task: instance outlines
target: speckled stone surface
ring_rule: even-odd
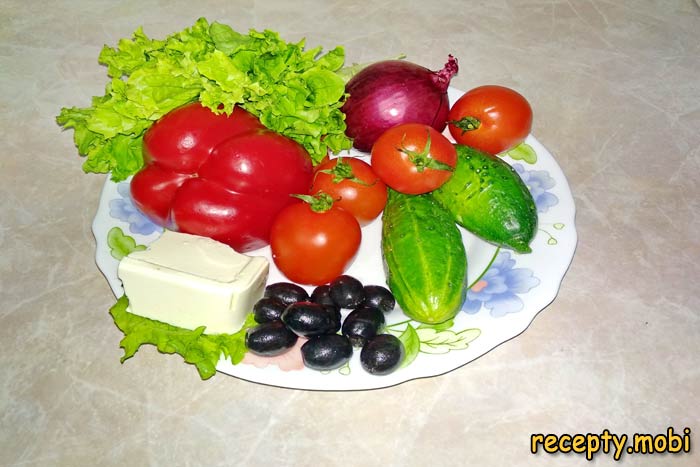
[[[580,454],[530,454],[530,433],[664,433],[668,427],[692,429],[692,453],[660,456],[625,455],[623,465],[699,466],[700,420],[700,331],[698,281],[700,271],[700,9],[694,1],[434,1],[170,1],[65,1],[48,3],[7,0],[0,2],[0,125],[3,144],[0,171],[0,466],[356,465],[415,466],[438,465],[588,465]],[[345,46],[348,62],[363,62],[406,54],[411,60],[436,69],[450,52],[460,58],[461,70],[452,85],[463,90],[489,82],[514,87],[528,97],[535,111],[533,134],[554,154],[570,183],[577,206],[578,250],[556,300],[538,315],[526,332],[464,367],[443,376],[408,382],[388,389],[360,392],[309,392],[263,386],[220,375],[204,382],[180,359],[145,348],[122,366],[119,334],[107,312],[115,299],[94,261],[94,241],[90,227],[105,176],[83,174],[70,132],[61,132],[54,120],[61,106],[88,106],[91,95],[102,95],[106,71],[96,63],[102,44],[113,45],[141,25],[150,37],[161,37],[190,25],[201,15],[241,30],[270,28],[292,41],[306,36],[308,45]],[[612,465],[611,455],[599,453],[591,465]]]

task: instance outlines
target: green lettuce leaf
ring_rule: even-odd
[[[351,147],[351,141],[345,134],[345,118],[340,109],[345,99],[344,79],[339,74],[344,62],[344,49],[338,46],[322,56],[320,46],[306,51],[304,41],[289,43],[281,39],[276,31],[251,31],[246,35],[235,31],[229,26],[200,18],[193,26],[160,40],[151,39],[139,27],[130,38],[121,39],[115,48],[104,46],[97,61],[107,67],[108,80],[104,96],[94,96],[91,107],[63,107],[56,120],[65,129],[74,129],[74,142],[80,155],[87,158],[83,166],[85,172],[110,173],[113,180],[120,181],[135,173],[143,166],[142,137],[153,122],[175,108],[197,100],[214,111],[230,113],[235,105],[239,105],[260,118],[264,125],[302,144],[317,164],[329,151],[336,153]]]
[[[246,352],[245,335],[248,328],[256,325],[252,313],[248,315],[242,329],[233,334],[204,334],[205,326],[192,330],[181,328],[133,314],[127,311],[128,299],[123,295],[109,311],[116,325],[123,332],[124,336],[119,345],[124,349],[124,354],[121,358],[122,363],[133,356],[143,344],[155,345],[159,352],[167,354],[177,354],[183,357],[184,361],[195,366],[203,380],[211,378],[216,372],[216,366],[221,357],[227,358],[234,364],[238,364],[243,359]]]

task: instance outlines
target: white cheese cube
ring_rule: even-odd
[[[192,329],[206,325],[205,334],[236,333],[242,326],[247,314],[251,312],[256,301],[263,295],[269,271],[268,259],[240,254],[227,245],[208,238],[165,230],[161,237],[152,243],[147,250],[132,252],[121,260],[117,271],[129,301],[129,311],[135,314],[183,328]]]

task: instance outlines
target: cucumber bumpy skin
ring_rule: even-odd
[[[510,248],[519,253],[531,253],[530,243],[537,232],[537,210],[532,195],[516,171],[506,162],[498,157],[482,152],[470,147],[456,144],[458,157],[456,168],[449,180],[432,193],[435,199],[452,214],[456,222],[467,230],[486,241],[502,247]]]
[[[437,203],[430,194],[418,195],[405,195],[389,189],[389,195],[382,219],[382,251],[388,284],[398,304],[407,316],[421,323],[436,324],[452,319],[459,311],[466,297],[467,265],[466,253],[459,229],[451,215]]]

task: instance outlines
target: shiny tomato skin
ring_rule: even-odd
[[[521,94],[514,90],[503,86],[493,85],[486,85],[472,89],[459,98],[452,106],[448,115],[449,131],[457,143],[466,145],[494,155],[509,150],[523,142],[531,131],[533,116],[530,104]],[[454,123],[466,117],[474,117],[480,122],[477,129],[464,131]]]
[[[372,148],[371,155],[371,166],[374,172],[391,188],[402,193],[415,195],[429,192],[438,188],[450,178],[457,161],[457,153],[452,143],[442,134],[427,124],[408,123],[395,126],[386,131],[377,139]],[[411,160],[411,153],[425,153],[423,163],[428,165],[421,168],[421,164]],[[430,168],[429,164],[434,164],[431,159],[445,166],[441,168]],[[429,152],[425,152],[429,139],[430,141]]]
[[[294,202],[294,197],[279,195],[263,197],[253,194],[246,194],[229,191],[215,183],[199,178],[193,178],[184,182],[175,195],[171,208],[172,220],[176,230],[186,233],[209,237],[221,242],[227,244],[239,252],[246,252],[255,250],[265,246],[269,243],[270,229],[275,215],[286,206]]]
[[[170,206],[178,189],[192,175],[179,173],[165,169],[158,164],[154,163],[146,166],[132,177],[130,184],[131,197],[136,207],[151,220],[160,226],[170,226]]]
[[[350,157],[339,157],[322,163],[317,166],[310,192],[312,195],[321,192],[329,194],[334,200],[334,205],[344,209],[356,217],[361,226],[366,225],[380,215],[386,205],[387,197],[387,186],[374,172],[369,164],[361,159]],[[344,178],[338,181],[334,180],[334,174],[327,172],[334,170],[339,164],[345,164],[349,166],[351,178]]]
[[[143,139],[144,159],[146,163],[156,162],[165,168],[181,173],[195,173],[208,157],[214,147],[222,141],[233,136],[255,129],[265,128],[256,117],[239,107],[235,107],[231,115],[217,114],[198,102],[194,102],[170,111],[153,124],[146,132]]]
[[[347,270],[358,252],[362,237],[360,225],[352,215],[336,205],[324,212],[314,212],[307,203],[299,201],[284,208],[276,217],[270,233],[270,244],[273,261],[279,270],[290,280],[298,284],[311,285],[321,285],[329,282]]]
[[[199,176],[204,179],[213,181],[230,190],[242,193],[267,195],[268,194],[306,194],[312,182],[313,166],[307,151],[298,143],[275,132],[268,130],[254,130],[228,139],[216,146],[199,171]]]

